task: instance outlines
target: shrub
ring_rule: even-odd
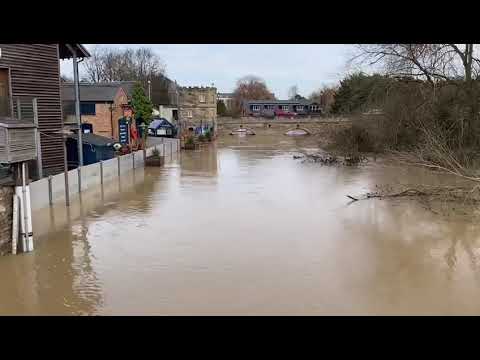
[[[355,156],[359,153],[366,152],[374,152],[377,150],[375,144],[372,134],[368,131],[366,127],[360,124],[354,124],[350,127],[339,131],[334,135],[333,142],[333,147],[337,150],[341,152],[345,156]]]
[[[194,145],[195,141],[194,143],[194,139],[193,136],[190,136],[186,139],[185,144],[186,145],[191,146],[189,145]]]
[[[160,153],[158,149],[154,148],[152,152],[152,157],[160,157]]]

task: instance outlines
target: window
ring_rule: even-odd
[[[317,105],[311,105],[310,108],[311,111],[319,111],[320,109],[321,108]]]
[[[274,110],[274,105],[265,105],[265,109],[270,110]]]
[[[288,111],[289,110],[289,106],[287,105],[282,105],[281,108],[283,111]]]
[[[10,105],[9,82],[9,74],[8,69],[0,69],[0,116],[10,116],[10,109],[11,111]]]
[[[252,108],[253,111],[259,111],[260,109],[260,105],[253,105]]]
[[[296,108],[297,111],[303,111],[304,110],[304,106],[302,105],[298,105]]]
[[[184,117],[188,118],[192,118],[192,111],[190,110],[185,110],[184,113]]]
[[[201,94],[199,96],[199,101],[200,103],[204,103],[206,102],[205,97],[205,95]]]
[[[80,114],[85,116],[94,115],[92,116],[96,115],[96,105],[95,103],[87,102],[81,102],[80,105]]]

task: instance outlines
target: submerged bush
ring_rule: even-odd
[[[186,145],[191,146],[192,144],[193,146],[195,142],[193,136],[190,136],[186,139],[185,144]]]
[[[376,148],[373,136],[367,129],[367,128],[359,124],[355,124],[350,127],[345,129],[340,130],[334,135],[332,147],[342,153],[343,156],[356,156],[360,152],[375,152]]]
[[[207,131],[205,135],[205,136],[207,140],[207,141],[211,141],[212,139],[212,135],[211,131]]]

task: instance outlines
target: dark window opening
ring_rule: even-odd
[[[9,74],[8,69],[0,69],[0,116],[7,117],[12,115],[10,113],[11,109],[10,105],[11,103],[9,88]]]
[[[95,103],[81,102],[80,105],[80,114],[83,115],[87,116],[90,115],[96,115],[96,108]]]

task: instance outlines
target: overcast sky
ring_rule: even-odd
[[[256,75],[263,78],[279,100],[287,98],[289,86],[297,85],[301,95],[308,96],[311,92],[325,84],[333,84],[342,78],[346,70],[345,64],[351,53],[352,46],[348,45],[332,44],[306,45],[296,44],[284,44],[264,45],[258,44],[246,45],[230,44],[226,45],[220,44],[211,45],[203,44],[188,45],[184,44],[150,44],[120,45],[101,45],[116,48],[134,48],[145,46],[151,47],[161,58],[166,66],[166,73],[169,78],[176,81],[183,86],[205,86],[214,84],[220,92],[229,92],[233,91],[236,81],[244,75]],[[61,65],[62,74],[72,76],[72,66],[71,61],[63,61]],[[87,49],[91,49],[96,45],[85,45]]]

